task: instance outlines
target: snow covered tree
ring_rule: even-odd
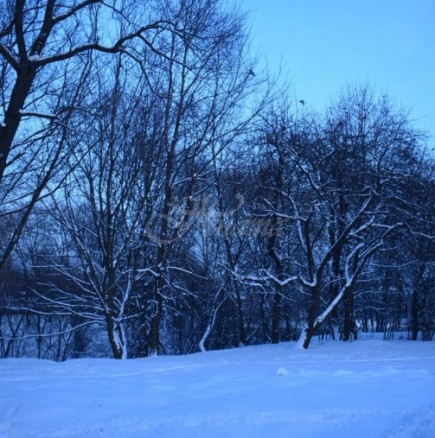
[[[298,151],[297,164],[308,183],[314,196],[309,205],[295,206],[300,243],[306,255],[307,271],[300,279],[310,293],[310,304],[306,326],[301,340],[304,348],[308,347],[311,339],[316,330],[344,299],[343,339],[348,340],[354,324],[353,313],[353,293],[357,283],[369,259],[384,247],[387,238],[395,231],[405,226],[406,216],[397,214],[397,203],[407,176],[412,170],[413,156],[419,145],[419,134],[410,127],[407,117],[393,108],[387,98],[376,99],[368,88],[349,90],[330,111],[324,128],[319,138],[312,143],[308,157],[304,150]],[[322,307],[322,293],[328,267],[332,265],[331,278],[332,284],[336,283],[334,295],[329,297],[326,307]]]
[[[421,137],[410,125],[406,115],[394,109],[386,97],[377,99],[367,87],[349,89],[329,111],[325,119],[310,114],[294,115],[286,109],[264,121],[265,144],[274,151],[275,157],[268,175],[275,175],[275,181],[269,181],[270,195],[264,200],[272,217],[285,219],[287,236],[292,236],[283,247],[294,245],[292,262],[280,255],[275,246],[272,253],[279,286],[290,284],[310,298],[306,304],[307,322],[300,339],[301,344],[307,349],[312,337],[326,321],[339,327],[344,340],[350,339],[355,333],[354,293],[367,264],[376,253],[388,247],[387,241],[394,232],[407,227],[407,220],[412,209],[403,191],[414,170],[414,164]],[[277,241],[273,236],[269,241],[269,253],[271,243],[276,245]],[[288,262],[282,270],[284,260]]]

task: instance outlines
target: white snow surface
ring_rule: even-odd
[[[0,359],[0,437],[205,437],[277,437],[424,438],[435,437],[435,342],[387,341],[368,338],[351,343],[315,341],[308,351],[296,349],[294,343],[249,347],[181,356],[157,357],[119,361],[108,359],[78,359],[59,363],[34,359]]]

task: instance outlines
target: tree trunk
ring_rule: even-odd
[[[156,282],[156,286],[154,300],[154,309],[153,316],[151,322],[150,345],[150,356],[158,356],[160,351],[160,327],[162,315],[163,299],[161,293],[160,293],[164,285],[164,281],[161,275]]]
[[[317,285],[311,289],[311,297],[309,309],[308,311],[307,322],[305,329],[305,338],[302,345],[304,349],[308,349],[312,338],[318,325],[316,321],[320,311],[320,289],[319,285]]]
[[[411,297],[411,339],[415,341],[418,337],[419,327],[419,297],[417,291],[414,290]]]
[[[36,71],[31,64],[24,64],[19,70],[17,79],[13,89],[8,107],[5,116],[4,123],[0,125],[0,183],[1,183],[7,163],[7,159],[14,139],[22,118],[21,111],[24,105],[36,75]]]
[[[271,340],[272,344],[276,344],[280,342],[280,336],[281,314],[281,289],[279,286],[275,292],[273,301],[272,320],[272,329]]]
[[[115,359],[127,359],[127,355],[126,338],[122,323],[116,322],[114,320],[113,315],[108,315],[106,316],[108,335],[110,344],[112,349],[113,355]]]
[[[346,298],[345,305],[345,313],[344,318],[343,333],[342,338],[344,342],[348,341],[352,338],[352,334],[355,338],[355,322],[353,316],[354,303],[353,294],[350,293]]]

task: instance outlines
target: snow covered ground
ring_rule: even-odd
[[[385,341],[367,338],[353,343],[330,342],[320,343],[316,340],[309,351],[298,350],[288,343],[195,354],[179,357],[160,357],[122,361],[103,359],[80,359],[60,363],[31,359],[0,359],[0,437],[6,437],[226,437],[296,437],[343,437],[350,438],[391,437],[435,438],[435,342]]]

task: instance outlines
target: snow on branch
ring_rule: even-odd
[[[24,117],[34,117],[43,118],[51,120],[53,120],[57,119],[58,116],[55,114],[51,114],[38,112],[20,111],[20,114]]]
[[[15,71],[17,71],[19,67],[19,62],[18,60],[10,50],[4,45],[0,43],[0,54]]]
[[[265,273],[267,277],[268,278],[278,285],[278,286],[283,287],[292,282],[296,281],[298,278],[298,276],[290,276],[283,280],[280,280],[268,271],[265,271]]]

